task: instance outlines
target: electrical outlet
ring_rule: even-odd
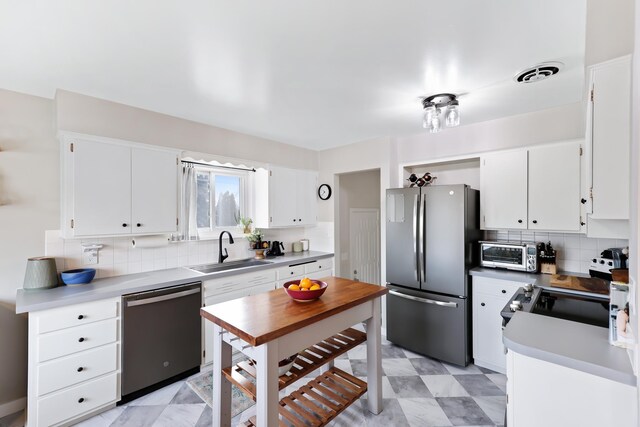
[[[93,265],[98,264],[98,251],[94,251],[88,250],[90,251],[84,251],[83,254],[83,265]]]

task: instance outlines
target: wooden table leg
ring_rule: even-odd
[[[256,348],[256,415],[257,427],[270,427],[279,425],[279,410],[278,364],[278,340],[273,340]]]
[[[223,329],[214,323],[213,328],[213,349],[206,349],[213,352],[213,391],[213,427],[231,427],[231,385],[224,377],[221,370],[232,365],[232,349],[230,345],[223,340]]]
[[[373,316],[366,320],[366,329],[367,339],[366,343],[367,349],[367,377],[368,389],[367,391],[369,411],[374,414],[379,414],[382,410],[382,377],[381,354],[381,298],[376,298],[372,301],[373,305]]]

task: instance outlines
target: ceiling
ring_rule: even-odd
[[[380,136],[398,136],[423,132],[419,97],[445,91],[464,95],[459,99],[462,125],[577,102],[582,98],[584,75],[586,0],[541,0],[533,1],[477,0],[440,1],[430,0],[330,0],[318,1],[282,0],[257,1],[241,0],[123,0],[95,1],[77,0],[33,1],[0,0],[0,88],[52,98],[59,88],[139,107],[312,149],[320,150]],[[514,73],[542,61],[560,61],[566,64],[558,75],[548,80],[526,85],[513,82]]]

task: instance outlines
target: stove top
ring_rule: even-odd
[[[530,285],[527,287],[523,287],[519,288],[502,310],[501,315],[503,319],[503,326],[506,325],[513,316],[516,311],[532,312],[538,299],[542,289],[538,288],[534,288]]]

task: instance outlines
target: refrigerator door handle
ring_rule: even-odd
[[[457,308],[458,304],[455,302],[446,302],[429,299],[427,299],[401,293],[394,290],[389,290],[389,294],[403,298],[423,303],[431,304],[449,308]]]
[[[422,194],[422,212],[420,226],[420,242],[419,242],[421,249],[420,258],[422,266],[421,271],[422,277],[422,281],[426,283],[426,201],[426,194]]]
[[[415,194],[414,198],[413,221],[413,250],[415,279],[419,282],[421,281],[420,275],[420,271],[419,256],[417,252],[418,236],[417,237],[418,231],[419,206],[419,196]]]

